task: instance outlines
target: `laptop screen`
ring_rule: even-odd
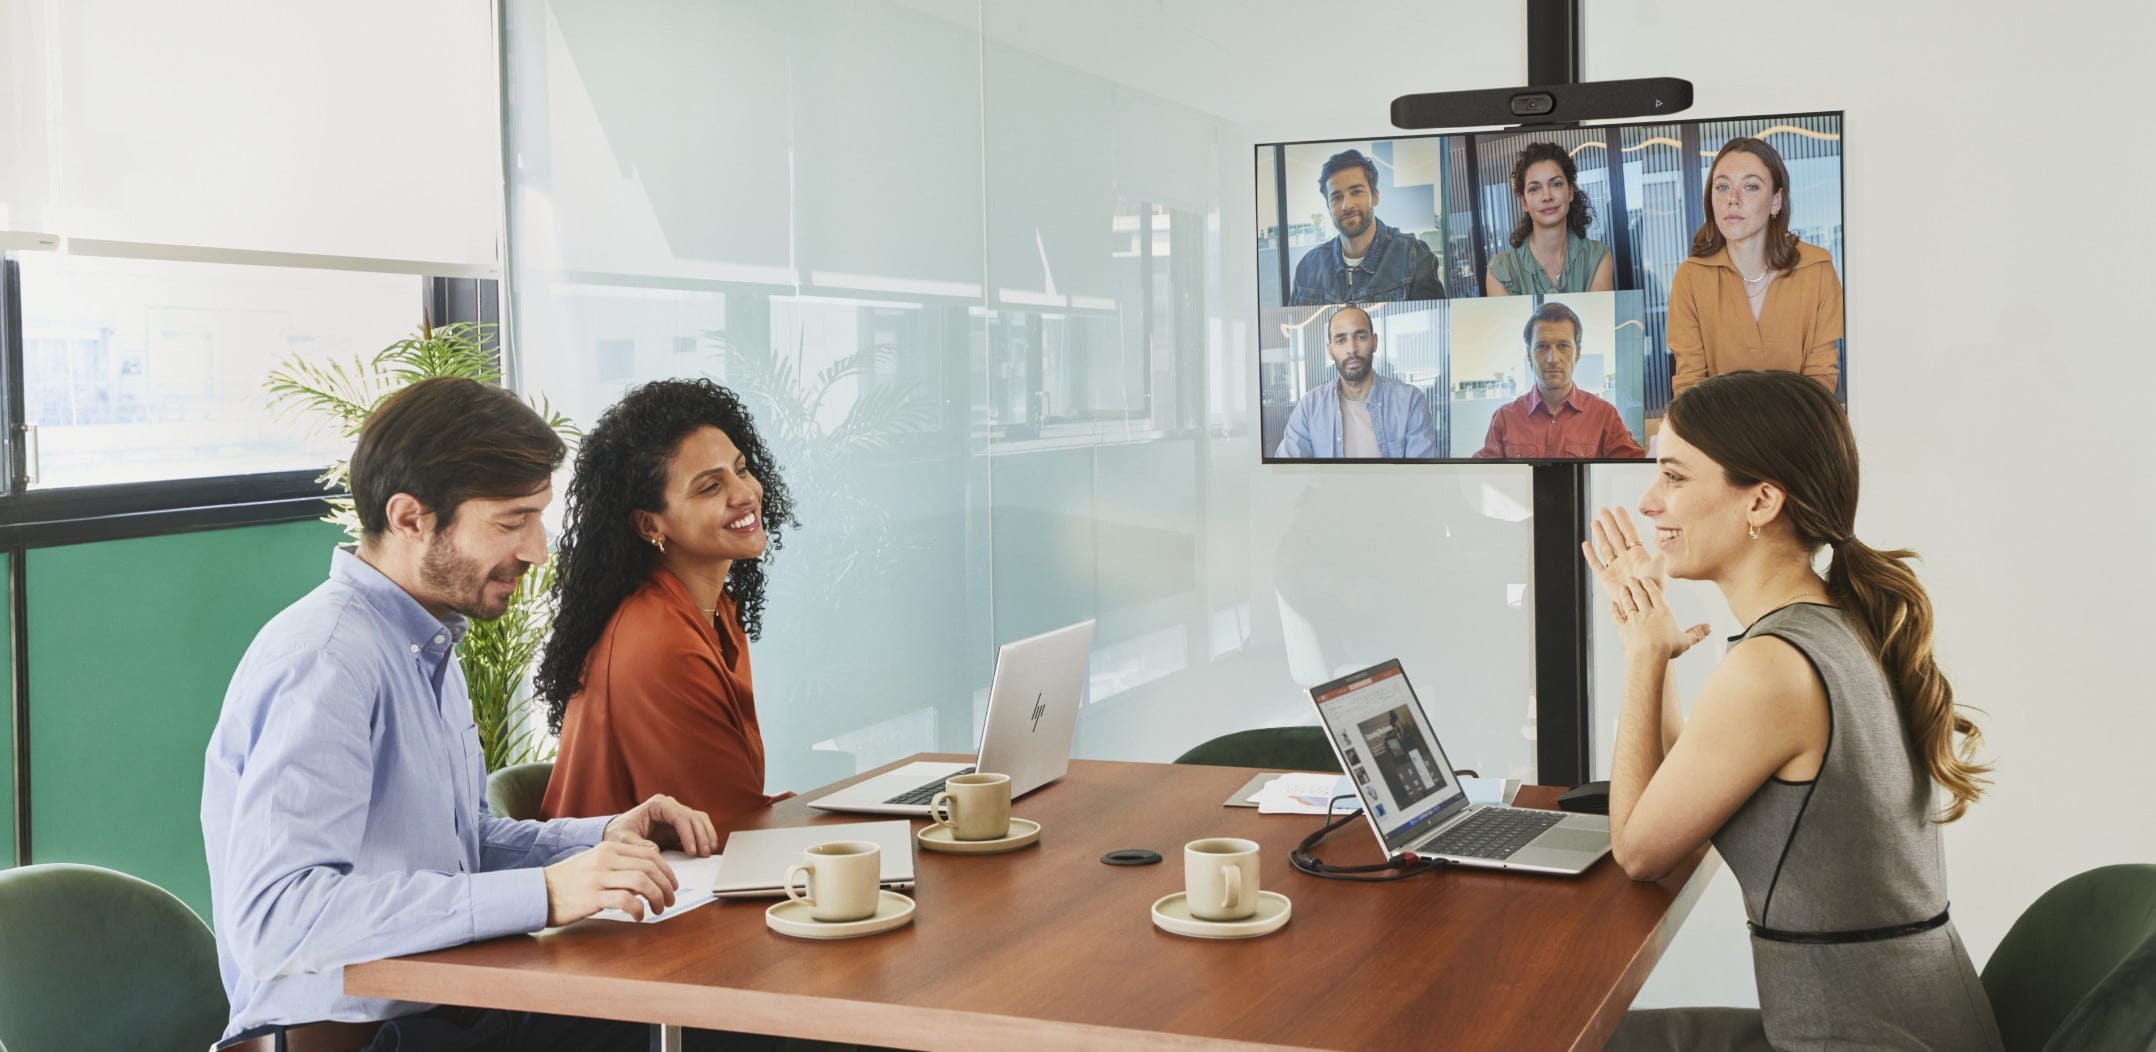
[[[1390,851],[1399,851],[1467,801],[1398,660],[1392,660],[1311,689],[1322,719],[1380,837]]]

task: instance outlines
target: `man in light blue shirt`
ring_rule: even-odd
[[[1435,430],[1426,395],[1419,387],[1375,373],[1373,364],[1378,342],[1371,317],[1365,309],[1351,304],[1337,308],[1327,320],[1327,349],[1338,377],[1310,390],[1299,400],[1288,419],[1274,455],[1284,459],[1345,458],[1431,458],[1436,456]]]
[[[534,822],[492,817],[483,806],[484,769],[464,679],[453,652],[470,618],[499,617],[523,572],[547,558],[541,516],[564,445],[539,416],[506,391],[465,379],[421,381],[389,398],[367,421],[351,461],[352,487],[364,533],[359,546],[333,552],[328,580],[267,623],[242,658],[206,752],[202,815],[221,971],[231,1007],[225,1045],[264,1052],[311,1049],[638,1048],[649,1040],[642,1028],[615,1022],[448,1008],[348,996],[342,986],[345,965],[570,923],[612,906],[637,916],[672,905],[677,884],[653,840],[662,837],[693,855],[708,856],[718,844],[710,818],[660,795],[617,817]]]

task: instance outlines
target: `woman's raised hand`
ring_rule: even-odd
[[[1705,623],[1679,629],[1663,591],[1664,561],[1659,552],[1641,540],[1628,513],[1623,508],[1599,510],[1592,526],[1593,539],[1582,543],[1583,555],[1610,602],[1610,612],[1619,629],[1627,653],[1673,659],[1707,636],[1710,630]]]
[[[1621,595],[1623,581],[1631,577],[1661,583],[1664,577],[1664,560],[1657,550],[1641,540],[1628,512],[1624,508],[1600,508],[1591,526],[1592,539],[1582,543],[1582,550],[1591,569],[1607,595]]]

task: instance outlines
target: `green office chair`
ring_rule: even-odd
[[[2101,867],[2073,876],[2052,887],[2022,913],[1985,965],[1981,978],[1988,993],[2009,1052],[2042,1050],[2156,1048],[2156,865],[2130,864]]]
[[[214,935],[187,906],[155,884],[99,867],[61,863],[33,865],[0,872],[0,1040],[18,1049],[123,1050],[202,1052],[218,1040],[227,1022],[228,1006],[220,980]]]
[[[535,819],[539,817],[542,802],[553,768],[553,762],[536,762],[503,767],[490,774],[486,783],[486,801],[490,811],[497,816],[519,819]]]
[[[1341,767],[1321,727],[1295,726],[1253,729],[1235,732],[1206,741],[1182,754],[1173,762],[1180,764],[1250,767],[1274,770],[1341,773]]]

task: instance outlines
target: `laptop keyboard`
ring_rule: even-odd
[[[939,777],[914,789],[906,791],[888,799],[885,803],[895,805],[928,806],[938,792],[943,791],[947,778],[974,772],[975,768],[968,767],[948,775]]]
[[[1480,809],[1442,833],[1427,845],[1421,853],[1505,860],[1566,816],[1560,812],[1501,807]]]

